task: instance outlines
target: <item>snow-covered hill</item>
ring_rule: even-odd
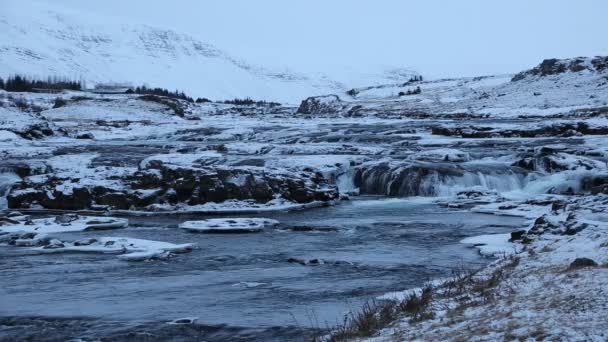
[[[369,114],[387,116],[428,115],[426,114],[448,115],[473,114],[501,118],[523,116],[549,116],[576,110],[604,107],[608,106],[608,56],[568,58],[567,60],[549,59],[541,62],[538,66],[514,75],[501,75],[418,81],[355,88],[347,92],[308,98],[301,104],[299,112],[307,114],[340,114],[348,116],[365,116]]]
[[[402,69],[393,69],[377,72],[361,71],[344,73],[336,78],[321,73],[309,74],[296,72],[289,69],[254,65],[243,59],[231,55],[212,45],[186,34],[163,28],[134,23],[126,23],[112,18],[62,7],[60,3],[47,4],[34,1],[8,1],[3,1],[0,16],[0,68],[1,76],[18,73],[41,77],[57,75],[83,79],[90,86],[100,82],[128,82],[183,90],[196,97],[206,97],[218,100],[237,97],[248,97],[284,102],[295,103],[307,96],[344,91],[352,87],[393,82],[409,79],[413,72]]]

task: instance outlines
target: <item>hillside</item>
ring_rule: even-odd
[[[194,96],[219,100],[238,97],[244,97],[294,103],[307,96],[346,90],[350,87],[384,83],[410,78],[412,72],[400,69],[382,70],[378,72],[362,71],[334,77],[321,73],[307,74],[280,67],[256,65],[187,34],[169,29],[130,22],[126,23],[113,18],[101,16],[97,13],[90,13],[68,9],[56,3],[51,7],[44,3],[8,1],[3,6],[0,16],[0,69],[4,75],[18,73],[41,77],[53,75],[68,76],[86,81],[89,86],[102,82],[126,82],[184,90]]]

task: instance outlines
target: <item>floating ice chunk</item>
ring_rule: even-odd
[[[243,281],[232,285],[234,287],[250,288],[254,288],[266,286],[270,285],[268,283],[260,282],[247,282]]]
[[[470,237],[460,241],[461,243],[473,245],[475,248],[479,249],[480,254],[487,256],[498,256],[500,255],[517,253],[522,249],[521,245],[508,242],[511,236],[510,232],[505,234],[489,234]]]
[[[120,259],[131,261],[140,261],[152,259],[162,259],[167,258],[176,253],[187,253],[191,251],[194,245],[190,243],[184,244],[175,244],[166,242],[140,239],[117,237],[104,237],[97,239],[88,239],[76,241],[72,243],[67,242],[63,242],[63,247],[46,248],[48,246],[36,248],[39,250],[49,253],[72,252],[104,253],[109,254],[119,254]]]
[[[110,229],[123,228],[128,226],[128,219],[107,217],[96,217],[72,215],[63,215],[56,217],[37,219],[21,222],[12,225],[0,226],[0,231],[5,232],[24,232],[47,233],[73,232],[78,231],[93,230]]]
[[[195,324],[198,319],[198,317],[184,317],[186,318],[181,318],[177,319],[167,322],[167,324],[175,325],[194,324]]]
[[[280,223],[275,220],[263,218],[233,218],[229,219],[212,219],[196,221],[187,221],[179,225],[180,228],[193,232],[215,234],[246,233],[253,233],[262,231],[266,227],[276,226]]]

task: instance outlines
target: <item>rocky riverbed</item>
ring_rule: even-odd
[[[0,206],[0,257],[4,260],[0,336],[8,340],[24,336],[35,339],[50,330],[54,337],[127,339],[143,332],[158,340],[171,333],[183,334],[184,339],[291,339],[295,330],[309,337],[346,320],[368,299],[423,285],[430,280],[450,277],[455,270],[476,270],[505,254],[515,253],[520,263],[509,267],[514,289],[528,281],[525,266],[538,271],[548,264],[557,280],[576,258],[590,258],[597,266],[569,272],[572,286],[590,286],[586,277],[603,277],[606,247],[603,219],[608,179],[606,138],[608,86],[603,59],[552,61],[513,77],[496,76],[427,81],[362,88],[347,93],[306,99],[298,105],[198,103],[128,94],[61,93],[65,103],[55,107],[56,94],[3,92],[0,110]],[[367,332],[352,331],[352,337],[425,337],[409,333],[408,312],[395,312],[390,321],[403,320],[392,331],[382,330],[388,321]],[[504,297],[499,290],[496,302],[472,300],[464,317],[481,314],[479,307],[504,300],[523,301],[527,296]],[[442,319],[437,307],[459,308],[445,288],[439,288],[433,319]],[[438,338],[452,337],[459,332],[431,330],[441,325],[429,318],[424,328]],[[564,325],[564,332],[542,332],[548,337],[571,337],[576,325]],[[13,102],[18,96],[35,105],[19,110]],[[502,261],[494,263],[479,274],[491,277]],[[524,326],[509,332],[515,337],[533,333]],[[544,318],[541,307],[527,306],[533,317]],[[411,87],[421,87],[418,94],[398,95]],[[551,316],[559,325],[566,316]],[[594,332],[593,339],[603,332],[599,325]],[[32,323],[47,328],[30,330]]]

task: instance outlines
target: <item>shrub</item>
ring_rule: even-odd
[[[192,103],[194,100],[183,92],[176,90],[172,92],[166,89],[157,87],[158,88],[149,88],[145,86],[139,86],[135,88],[130,88],[124,93],[129,94],[133,94],[152,95],[168,97],[172,98],[185,100]]]
[[[139,97],[140,100],[158,103],[166,106],[170,108],[178,116],[183,117],[185,113],[184,110],[179,101],[172,99],[163,98],[159,96],[149,94],[151,95],[144,95]]]
[[[406,91],[408,92],[402,92],[404,91],[399,92],[398,96],[405,96],[421,94],[421,89],[419,86],[412,90],[410,89]]]
[[[195,102],[198,103],[207,103],[212,101],[206,98],[199,98],[201,97],[197,98]]]
[[[423,77],[420,75],[414,75],[406,82],[402,84],[402,86],[406,86],[416,82],[421,82],[423,81]]]
[[[16,107],[22,111],[28,110],[30,106],[25,98],[21,97],[17,99],[12,99],[13,103]]]
[[[224,104],[243,105],[250,106],[254,105],[259,106],[280,106],[280,103],[274,102],[268,102],[263,100],[259,101],[256,101],[248,97],[243,99],[236,98],[232,100],[227,100],[223,101]]]
[[[352,88],[354,89],[351,89],[346,92],[347,94],[348,95],[354,97],[359,93],[356,89]]]

